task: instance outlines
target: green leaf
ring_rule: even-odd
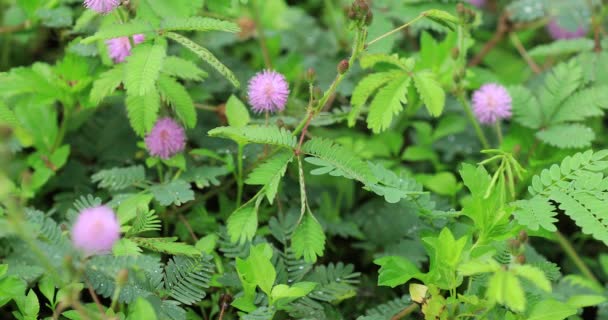
[[[411,82],[411,78],[408,75],[404,75],[396,78],[384,87],[378,90],[378,92],[371,103],[367,119],[368,128],[372,129],[374,133],[379,133],[389,128],[395,115],[399,113],[403,110],[403,106],[407,101],[407,94],[408,88]]]
[[[287,151],[289,152],[280,152],[275,155],[254,169],[249,175],[245,181],[246,184],[255,185],[264,185],[264,191],[269,202],[272,204],[277,193],[280,182],[286,171],[288,164],[294,159],[294,153]]]
[[[583,233],[591,235],[596,239],[608,244],[608,227],[604,221],[603,200],[592,194],[577,192],[569,193],[559,190],[552,190],[550,198],[559,203],[558,207],[574,220],[577,225],[581,228]]]
[[[125,86],[129,95],[136,96],[143,96],[155,91],[155,85],[160,73],[166,53],[165,47],[161,45],[140,44],[132,49],[132,53],[127,59],[125,70]]]
[[[591,146],[592,141],[595,139],[595,134],[592,129],[584,125],[576,123],[577,124],[563,124],[552,126],[545,130],[540,131],[536,133],[536,137],[540,140],[548,144],[562,149],[575,148],[583,148]]]
[[[213,257],[210,255],[204,255],[204,256],[192,258],[181,256],[176,256],[169,260],[165,268],[165,288],[171,297],[182,303],[190,305],[197,303],[204,299],[207,294],[205,290],[209,289],[214,270]]]
[[[539,93],[539,100],[544,114],[545,124],[549,124],[548,122],[553,116],[555,112],[559,107],[561,103],[569,97],[582,85],[583,79],[582,68],[573,59],[570,62],[557,65],[550,74],[545,77],[545,84]]]
[[[170,18],[161,22],[161,28],[165,31],[198,31],[202,32],[213,31],[222,31],[234,33],[239,32],[240,30],[239,26],[232,22],[212,18],[202,17],[191,17],[187,18]]]
[[[513,273],[506,271],[498,271],[489,280],[486,294],[490,300],[505,305],[514,311],[521,312],[525,311],[526,303],[525,294],[519,280]]]
[[[25,319],[38,319],[38,314],[40,310],[39,300],[34,290],[29,289],[27,296],[22,296],[14,298],[16,302],[19,310],[24,320]]]
[[[231,95],[226,104],[226,115],[229,126],[240,128],[246,126],[250,121],[250,116],[247,107],[243,104],[239,98],[234,95]]]
[[[191,189],[191,185],[182,180],[175,180],[168,183],[154,186],[149,189],[160,204],[164,206],[168,206],[172,204],[179,206],[189,201],[194,200],[194,193]]]
[[[273,287],[271,292],[270,299],[270,305],[275,305],[279,308],[297,299],[305,296],[311,292],[318,285],[314,282],[298,282],[291,286],[280,284]]]
[[[413,77],[415,86],[419,94],[427,109],[432,116],[437,117],[441,114],[445,105],[445,93],[440,84],[433,73],[429,71],[422,71],[414,73]]]
[[[592,39],[584,38],[577,39],[569,39],[557,40],[553,41],[548,44],[539,45],[535,47],[529,51],[529,55],[534,58],[543,58],[549,56],[556,56],[573,54],[585,51],[591,51],[594,46],[594,42]]]
[[[268,295],[270,295],[276,278],[276,272],[271,260],[273,253],[272,249],[268,244],[264,243],[251,247],[249,256],[246,260],[236,257],[236,268],[240,279],[244,286],[246,295],[251,293],[255,294],[255,292],[251,292],[250,289],[259,286],[262,291]]]
[[[232,242],[236,242],[243,243],[252,240],[257,230],[258,224],[257,207],[253,205],[248,205],[238,209],[230,215],[227,221],[227,230]]]
[[[144,182],[145,180],[145,170],[143,166],[139,165],[123,168],[114,168],[102,170],[92,175],[91,180],[93,183],[97,183],[97,186],[112,191],[119,191]]]
[[[180,120],[189,128],[195,128],[197,120],[197,115],[193,100],[183,85],[182,85],[172,78],[164,75],[159,77],[158,85],[162,98],[172,106]]]
[[[548,202],[548,200],[539,196],[536,196],[529,200],[520,200],[513,203],[513,205],[518,208],[513,213],[513,214],[518,223],[527,227],[531,230],[537,231],[540,227],[548,231],[553,232],[557,230],[554,223],[558,221],[555,217],[557,214],[553,205]]]
[[[132,127],[139,136],[144,136],[149,131],[150,131],[156,122],[160,108],[160,97],[158,92],[153,91],[143,96],[133,95],[128,95],[126,99],[127,114]]]
[[[27,286],[26,282],[16,276],[0,276],[0,307],[5,305],[10,301],[18,297],[24,296]]]
[[[231,139],[239,144],[250,143],[266,144],[295,149],[297,144],[297,139],[291,132],[284,128],[280,128],[273,125],[266,126],[250,125],[241,128],[229,127],[218,127],[209,131],[208,134],[213,137],[219,137]]]
[[[419,269],[411,262],[403,257],[395,256],[387,256],[374,260],[374,263],[381,267],[379,271],[378,285],[394,287],[405,283],[411,279],[422,275]]]
[[[135,256],[140,255],[142,251],[135,242],[127,238],[122,238],[113,245],[112,249],[112,253],[116,256]]]
[[[303,256],[306,262],[312,263],[316,262],[318,256],[323,256],[326,238],[321,225],[312,214],[313,213],[307,212],[300,223],[295,230],[291,238],[292,244],[291,246],[297,259]]]
[[[544,291],[550,293],[552,290],[551,282],[546,278],[545,273],[541,270],[531,265],[514,265],[511,269],[516,274],[520,277],[524,278],[532,282],[535,286]]]
[[[542,126],[544,121],[541,107],[537,99],[530,90],[522,86],[516,86],[507,88],[512,99],[512,105],[514,116],[514,120],[524,126],[529,128],[536,129],[540,128]]]
[[[175,255],[196,256],[200,256],[201,252],[193,246],[185,243],[179,242],[175,242],[177,239],[177,237],[164,238],[141,238],[135,237],[130,239],[141,247],[157,252],[160,252]]]
[[[236,88],[240,88],[240,84],[238,80],[231,70],[223,64],[208,50],[192,41],[187,38],[173,32],[169,32],[165,34],[169,38],[177,42],[186,48],[190,50],[198,56],[203,60],[209,64],[230,81]]]
[[[384,72],[372,74],[364,78],[358,83],[353,92],[351,99],[352,109],[348,117],[348,123],[349,127],[354,126],[363,106],[364,106],[374,92],[389,82],[402,73],[402,71],[391,71],[387,72]]]
[[[537,303],[532,309],[526,320],[563,320],[578,313],[576,308],[560,301],[552,299],[546,299]]]
[[[129,305],[129,312],[126,320],[138,320],[142,319],[151,320],[156,320],[157,318],[156,313],[153,306],[145,299],[139,296],[135,301],[135,302]]]
[[[421,15],[428,19],[440,24],[448,28],[454,32],[456,26],[460,23],[459,19],[448,12],[442,10],[432,9],[430,10],[424,11]]]
[[[124,23],[110,23],[105,25],[101,28],[92,36],[86,38],[81,41],[82,43],[87,44],[92,43],[99,40],[104,40],[134,35],[135,34],[139,34],[152,32],[154,29],[149,23],[142,21],[134,20]]]
[[[124,73],[124,69],[123,64],[119,64],[113,68],[99,75],[97,79],[93,84],[90,94],[90,100],[93,105],[97,105],[102,102],[104,98],[114,93],[116,89],[121,83],[123,81]]]
[[[458,272],[464,276],[469,276],[478,274],[483,273],[492,273],[497,271],[501,268],[500,264],[493,259],[479,259],[473,260],[463,263],[458,266]]]
[[[194,63],[192,61],[173,56],[167,56],[164,60],[161,72],[168,75],[186,80],[200,81],[209,75],[201,69]]]

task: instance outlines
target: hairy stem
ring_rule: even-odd
[[[474,115],[471,108],[470,104],[464,95],[464,91],[460,91],[456,96],[459,101],[462,105],[468,118],[470,122],[473,126],[475,130],[477,136],[481,144],[484,149],[489,149],[490,147],[487,139],[484,133]]]
[[[529,55],[519,38],[515,32],[511,32],[509,35],[511,41],[518,51],[522,57],[526,62],[530,68],[535,74],[539,74],[542,72],[541,68],[537,65],[533,58]]]
[[[418,309],[418,305],[415,303],[412,304],[402,310],[397,314],[392,317],[391,320],[399,320],[406,317],[407,316],[414,312]]]
[[[244,147],[243,143],[238,145],[237,158],[237,199],[236,208],[240,207],[242,199],[244,183],[243,178],[244,175],[243,170],[243,155]]]
[[[423,14],[422,14],[410,21],[390,31],[368,42],[366,46],[369,46],[389,36],[406,28],[415,22],[425,17],[424,16]]]

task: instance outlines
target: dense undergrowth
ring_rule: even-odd
[[[608,253],[608,151],[605,113],[608,108],[608,61],[605,17],[608,7],[599,0],[171,0],[0,0],[0,319],[355,319],[359,320],[436,319],[608,319]]]

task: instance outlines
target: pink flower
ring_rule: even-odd
[[[158,120],[150,132],[145,139],[146,146],[151,155],[159,157],[163,159],[167,159],[184,150],[186,143],[186,138],[185,131],[182,126],[181,126],[171,118],[163,118]]]
[[[107,40],[106,41],[108,48],[109,55],[115,63],[119,63],[124,61],[131,53],[131,48],[132,48],[130,40],[128,37],[120,37]],[[132,36],[134,44],[139,44],[145,40],[145,36],[142,34],[136,34]]]
[[[572,39],[585,37],[588,31],[586,27],[582,25],[575,30],[567,29],[563,27],[554,19],[549,22],[547,26],[547,30],[551,37],[556,40],[567,39]]]
[[[473,110],[480,123],[487,124],[492,124],[502,119],[509,119],[511,116],[512,104],[512,100],[507,90],[503,86],[496,84],[487,84],[482,86],[479,90],[475,91],[472,98],[473,104]]]
[[[249,81],[248,94],[249,102],[251,105],[253,110],[258,113],[267,111],[274,112],[284,110],[290,92],[288,83],[283,75],[274,71],[265,70],[262,72],[258,73]]]
[[[113,10],[120,5],[121,0],[85,0],[84,2],[84,6],[99,13],[104,14],[108,13]]]
[[[120,225],[114,213],[109,207],[103,206],[99,206],[85,209],[79,214],[72,229],[72,241],[74,246],[82,251],[87,255],[92,255],[108,253],[111,251],[113,245],[120,237]]]
[[[468,1],[470,4],[475,6],[479,8],[483,7],[485,4],[486,0],[468,0]]]

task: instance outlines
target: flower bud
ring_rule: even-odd
[[[344,59],[345,60],[340,61],[337,68],[339,74],[345,74],[348,70],[350,66],[348,61]]]
[[[456,60],[460,54],[460,52],[459,48],[455,47],[451,49],[451,55],[452,59]]]
[[[311,68],[308,69],[306,73],[306,81],[310,83],[314,82],[316,77],[316,73],[315,69],[311,67]]]
[[[521,254],[516,257],[516,262],[519,264],[525,264],[526,260],[525,256],[522,254]]]
[[[369,10],[365,18],[365,23],[368,27],[369,26],[372,24],[373,20],[373,14],[371,10]]]
[[[528,235],[526,231],[525,230],[521,230],[518,236],[518,240],[522,243],[524,243],[528,241]]]

